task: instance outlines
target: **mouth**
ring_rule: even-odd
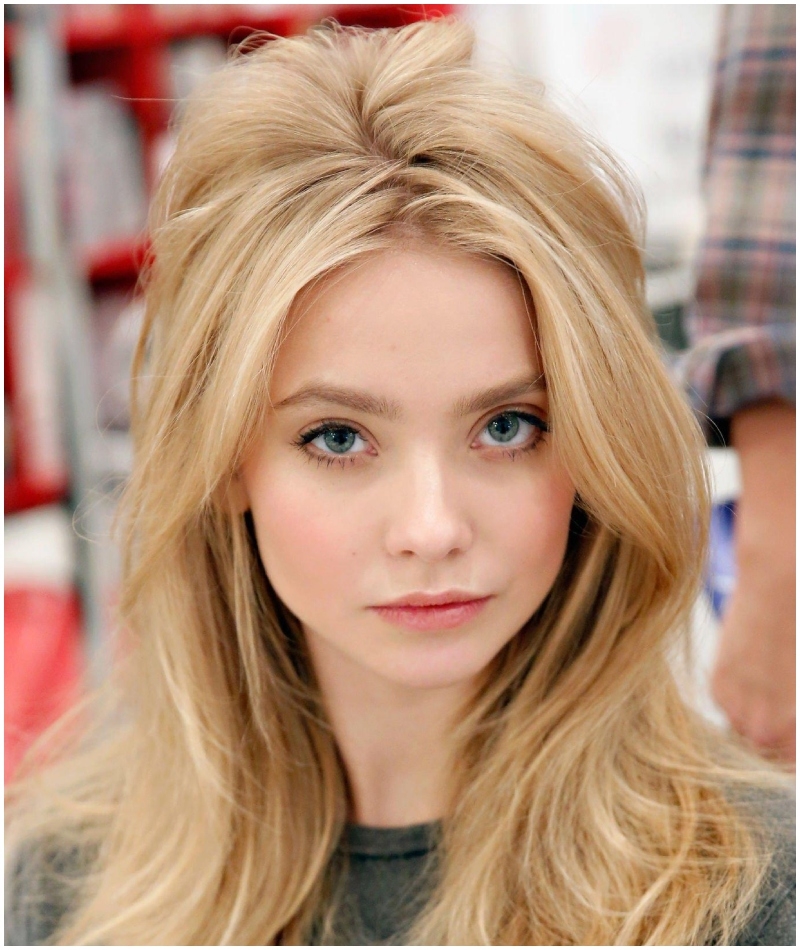
[[[369,608],[384,620],[396,626],[418,631],[451,629],[462,625],[474,619],[482,610],[491,598],[491,596],[457,600],[432,597],[428,595],[428,600],[439,599],[438,603],[419,604],[409,603],[410,598],[405,598],[404,602]]]
[[[487,599],[486,595],[482,595],[477,593],[452,589],[436,593],[416,592],[377,606],[379,608],[414,607],[436,607],[473,602]]]

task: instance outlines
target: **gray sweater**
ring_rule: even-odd
[[[332,939],[327,942],[339,945],[403,945],[404,933],[424,903],[435,873],[436,823],[402,828],[376,828],[349,826],[342,847],[348,858],[348,871],[342,897],[342,909],[336,922]],[[735,946],[796,946],[795,795],[754,790],[736,798],[765,822],[775,854],[756,912],[735,941]]]
[[[371,828],[349,825],[340,849],[347,857],[347,870],[332,942],[338,945],[402,945],[406,931],[424,904],[435,875],[437,823],[403,828]],[[777,850],[755,913],[734,944],[738,946],[795,946],[796,920],[795,885],[795,795],[754,791],[742,799],[763,821]],[[68,907],[57,882],[65,876],[71,877],[79,863],[74,854],[62,853],[47,861],[47,873],[31,862],[6,883],[6,946],[33,946],[48,943]]]

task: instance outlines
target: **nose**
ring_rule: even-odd
[[[453,554],[466,551],[473,542],[473,529],[465,511],[459,504],[453,488],[453,478],[448,478],[443,461],[430,452],[410,460],[393,482],[388,503],[389,517],[385,540],[387,552],[394,558],[413,555],[428,563],[442,560]]]

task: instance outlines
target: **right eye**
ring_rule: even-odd
[[[346,454],[361,437],[356,431],[348,427],[327,427],[319,433],[306,444],[313,444],[321,450],[327,449],[336,454]]]
[[[339,461],[342,465],[346,462],[355,462],[359,456],[363,454],[367,444],[359,432],[351,426],[342,424],[323,423],[302,434],[294,444],[309,456],[329,463]],[[354,452],[349,451],[355,447],[361,450]],[[360,441],[363,445],[359,446]]]

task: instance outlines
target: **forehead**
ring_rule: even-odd
[[[358,386],[389,396],[395,387],[401,395],[415,389],[448,397],[513,377],[541,373],[533,326],[533,313],[517,275],[501,262],[475,255],[422,246],[374,253],[324,279],[297,297],[275,365],[272,383],[273,402],[285,398],[295,388],[312,380]]]

